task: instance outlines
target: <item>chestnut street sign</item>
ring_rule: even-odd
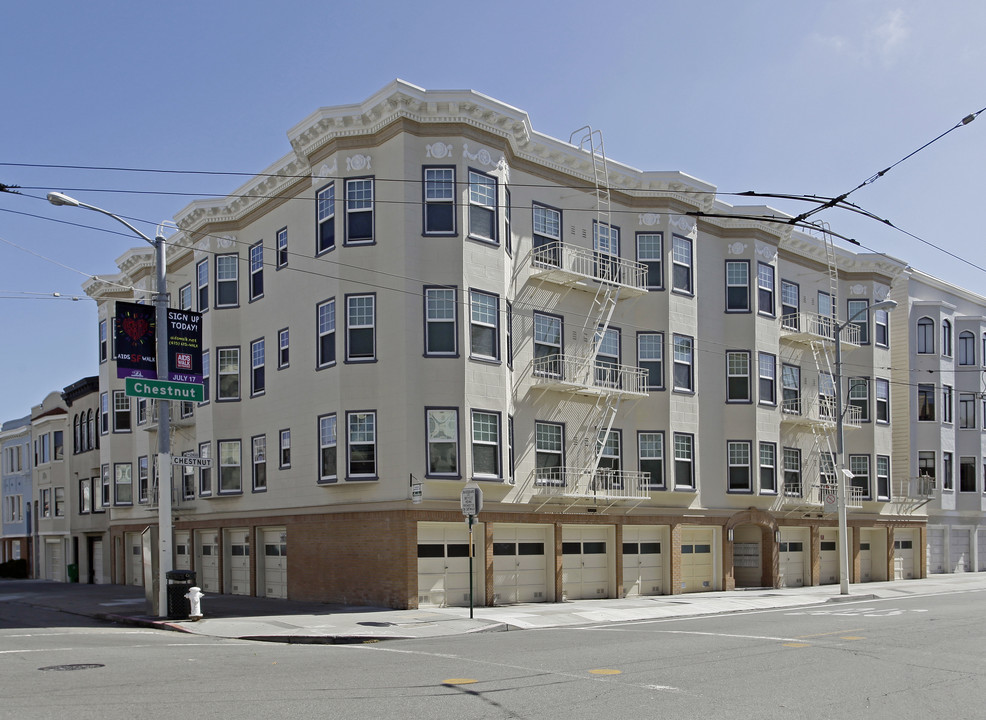
[[[180,401],[199,402],[204,401],[204,385],[195,383],[185,383],[169,381],[152,380],[130,377],[125,379],[125,395],[133,397],[140,397]]]

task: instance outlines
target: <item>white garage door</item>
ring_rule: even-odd
[[[250,595],[250,556],[249,533],[247,529],[226,530],[225,553],[226,551],[225,565],[227,582],[226,586],[231,594]]]
[[[177,531],[175,534],[175,563],[174,568],[177,570],[191,570],[190,544],[190,533],[187,531]]]
[[[780,587],[801,587],[805,585],[805,574],[806,562],[809,556],[806,550],[808,546],[807,539],[807,529],[781,528],[781,540],[779,548],[779,563]]]
[[[142,538],[139,533],[126,533],[126,582],[128,585],[143,586],[143,569]]]
[[[899,530],[895,533],[894,548],[894,556],[895,580],[912,579],[918,576],[915,567],[916,558],[914,548],[914,531],[905,531]]]
[[[62,582],[66,580],[64,557],[63,542],[60,540],[46,540],[45,545],[45,578],[48,580]]]
[[[681,557],[682,589],[683,593],[710,591],[715,590],[714,573],[714,554],[712,550],[714,539],[714,531],[710,528],[682,528]]]
[[[840,580],[839,574],[840,570],[840,566],[838,550],[838,542],[833,539],[826,539],[820,541],[820,584],[837,584]],[[828,531],[825,536],[829,536]]]
[[[957,573],[966,572],[971,570],[971,554],[970,533],[970,529],[955,528],[951,528],[948,548],[949,550],[950,572]]]
[[[978,571],[986,571],[986,526],[981,526],[977,529],[978,539]]]
[[[525,602],[544,602],[547,598],[547,574],[546,547],[547,529],[541,526],[508,526],[496,524],[493,533],[493,579],[495,604]]]
[[[934,528],[929,527],[927,533],[927,542],[928,570],[929,574],[946,573],[945,550],[945,528],[939,527]],[[895,541],[895,550],[897,549]]]
[[[661,527],[653,526],[640,527],[624,526],[622,550],[623,556],[623,597],[646,595],[660,595],[663,591],[663,564]]]
[[[562,589],[563,597],[569,600],[582,599],[609,598],[608,527],[600,527],[564,526],[562,530],[563,572]]]
[[[203,592],[219,592],[219,577],[218,536],[215,530],[196,531],[196,553],[197,581]]]
[[[93,575],[93,584],[105,584],[104,570],[103,549],[103,542],[101,539],[93,540],[92,549]]]
[[[452,606],[468,606],[470,599],[469,555],[468,530],[465,524],[444,524],[418,523],[418,605]],[[480,589],[481,563],[475,556],[473,561],[474,575],[473,602],[478,605],[485,604],[478,601],[486,595]],[[473,525],[474,547],[482,535],[482,525]]]
[[[287,553],[286,528],[276,528],[261,530],[261,545],[263,549],[262,577],[259,582],[260,594],[267,597],[287,599]]]

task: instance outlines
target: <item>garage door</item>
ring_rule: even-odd
[[[226,576],[227,582],[226,586],[230,594],[245,595],[250,595],[250,556],[249,533],[247,529],[226,530],[225,551],[227,555],[225,559]]]
[[[563,597],[568,600],[602,598],[609,597],[608,527],[600,527],[564,526],[562,530],[563,573],[562,584]]]
[[[714,539],[714,531],[710,528],[682,528],[681,551],[682,589],[683,593],[710,591],[715,590],[714,573],[714,554],[712,550]]]
[[[978,571],[986,571],[986,526],[981,526],[977,529],[978,539]]]
[[[873,575],[873,543],[875,532],[871,530],[860,530],[860,582],[870,582],[874,580]]]
[[[196,531],[196,537],[197,581],[203,592],[219,592],[219,577],[218,536],[215,530]]]
[[[104,570],[103,549],[103,542],[100,538],[93,541],[92,547],[93,581],[94,584],[105,584]]]
[[[261,595],[268,597],[287,599],[287,553],[286,528],[276,528],[261,530],[261,545],[263,549],[262,578],[260,578],[258,588]]]
[[[508,526],[496,524],[493,533],[493,591],[496,604],[524,602],[543,602],[548,598],[546,550],[547,528],[540,526]]]
[[[779,547],[779,563],[780,587],[801,587],[805,585],[806,565],[809,554],[805,551],[808,546],[807,539],[807,530],[799,529],[781,529],[781,541]]]
[[[138,586],[143,586],[143,570],[142,539],[140,533],[126,533],[126,584]]]
[[[970,533],[970,529],[952,528],[950,532],[949,544],[948,544],[950,567],[950,572],[957,573],[966,572],[971,570],[971,554]]]
[[[63,543],[60,539],[58,540],[46,540],[45,545],[45,578],[48,580],[62,582],[66,580]]]
[[[623,529],[622,551],[623,555],[623,596],[627,597],[645,595],[659,595],[663,593],[663,580],[662,529],[656,526],[646,527],[632,527],[628,526]]]
[[[894,548],[894,556],[895,580],[906,579],[912,579],[918,575],[915,570],[914,531],[898,531],[895,533]]]
[[[441,524],[418,523],[418,605],[451,606],[469,606],[470,596],[468,529],[464,523],[451,525]],[[481,563],[473,559],[475,586],[473,590],[474,605],[476,600],[485,596],[479,585],[483,574],[480,569]],[[473,529],[475,552],[479,550],[477,543],[482,534],[482,525],[474,525]]]
[[[190,542],[190,533],[186,531],[175,532],[175,563],[174,568],[177,570],[191,570]]]
[[[928,573],[933,574],[946,573],[945,550],[945,528],[939,527],[933,528],[929,527],[927,533],[927,537]]]
[[[820,579],[819,584],[823,585],[828,584],[837,584],[840,580],[839,574],[840,570],[840,566],[838,550],[838,542],[833,539],[825,539],[820,541]],[[826,537],[830,536],[826,531]]]

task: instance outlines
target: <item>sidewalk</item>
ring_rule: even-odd
[[[849,596],[840,596],[838,585],[798,588],[744,590],[603,600],[581,600],[558,603],[537,603],[475,608],[471,619],[467,607],[397,610],[301,602],[244,596],[207,594],[202,601],[203,620],[170,621],[149,617],[142,587],[68,584],[34,580],[0,580],[0,602],[12,602],[120,623],[174,630],[207,636],[293,643],[353,643],[405,638],[427,638],[483,632],[552,628],[606,622],[671,619],[756,610],[790,608],[838,602],[851,602],[986,590],[986,573],[935,575],[928,579],[851,585]]]

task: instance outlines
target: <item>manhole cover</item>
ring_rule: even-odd
[[[100,668],[104,667],[104,664],[92,663],[90,664],[71,664],[48,666],[40,668],[38,669],[42,671],[65,671],[80,670]]]

